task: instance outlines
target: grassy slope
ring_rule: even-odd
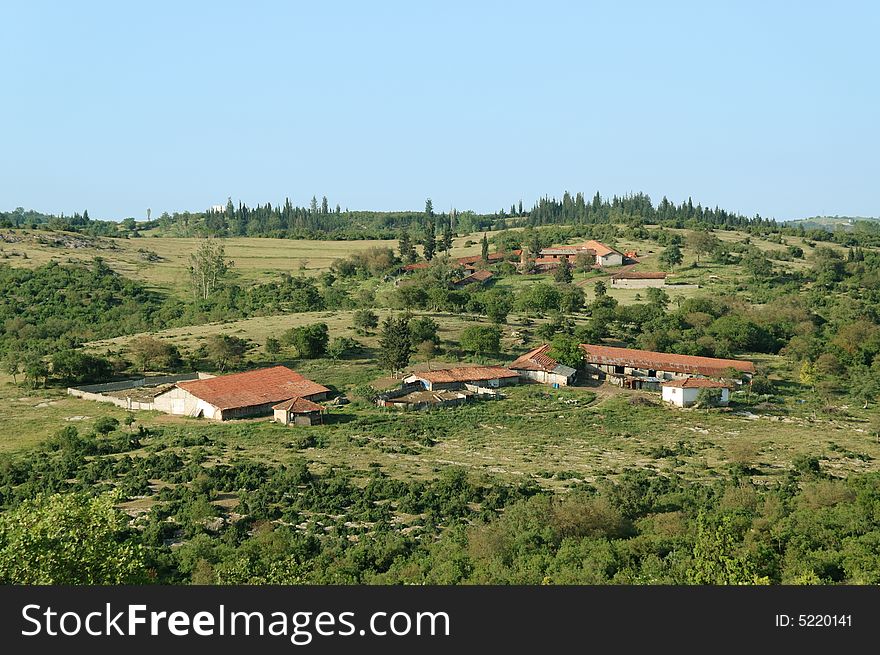
[[[145,412],[136,413],[139,421],[149,426],[163,426],[171,437],[178,432],[210,435],[228,454],[245,453],[280,462],[301,455],[318,464],[362,469],[373,463],[396,475],[430,476],[435,468],[452,463],[517,479],[530,476],[549,486],[564,486],[569,478],[589,479],[600,473],[618,473],[630,466],[679,471],[692,478],[709,478],[722,466],[735,461],[753,466],[761,477],[777,475],[799,454],[819,454],[828,458],[824,465],[841,473],[878,469],[880,446],[869,434],[866,423],[876,412],[852,408],[834,416],[822,414],[806,391],[799,404],[795,385],[778,414],[754,419],[722,412],[709,413],[629,404],[630,393],[607,387],[553,391],[535,385],[510,390],[507,400],[424,414],[399,415],[362,405],[332,411],[337,419],[326,427],[286,428],[261,420],[218,424]],[[16,451],[34,445],[76,417],[88,417],[78,423],[88,428],[98,416],[109,415],[122,419],[126,412],[113,406],[70,398],[60,389],[25,391],[0,376],[0,451]],[[144,279],[154,286],[181,291],[181,277],[194,239],[147,239],[120,241],[120,251],[73,250],[65,252],[47,246],[4,244],[5,251],[28,249],[30,260],[9,259],[15,264],[32,265],[53,257],[88,259],[99,253],[121,272]],[[334,256],[388,242],[314,242],[256,239],[229,239],[225,245],[243,279],[257,280],[284,270],[297,270],[300,261],[307,260],[308,273],[326,268]],[[267,317],[169,330],[159,333],[189,351],[209,334],[220,332],[247,337],[256,344],[250,356],[254,365],[272,363],[261,350],[266,338],[293,326],[322,320],[330,325],[331,336],[351,335],[351,312],[321,312]],[[295,360],[285,353],[275,359],[342,391],[386,376],[369,356],[339,362]],[[674,291],[670,294],[729,293],[736,287],[739,269],[703,263],[696,269],[686,268],[693,258],[690,254],[674,278],[700,282],[705,289]],[[617,246],[637,249],[643,258],[642,270],[656,270],[657,244],[622,239]],[[437,316],[443,339],[451,342],[470,321],[466,317]],[[511,358],[523,350],[510,333],[530,329],[515,315],[505,333],[504,350]],[[167,260],[156,264],[138,263],[137,247],[152,249]],[[122,351],[127,337],[92,344],[97,352]],[[528,286],[548,275],[500,279],[500,286]],[[305,434],[316,436],[321,446],[301,451],[291,441]],[[479,244],[464,248],[465,237],[456,240],[455,256],[479,253]],[[610,290],[622,302],[637,302],[635,290]],[[761,364],[784,371],[786,365],[780,358],[761,356]],[[577,278],[591,297],[595,277]],[[368,348],[376,347],[376,336],[355,337]],[[725,240],[743,239],[742,233],[717,232]],[[752,239],[762,249],[778,249],[784,246]],[[804,266],[799,261],[781,266]]]

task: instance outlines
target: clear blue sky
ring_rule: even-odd
[[[879,215],[880,147],[880,10],[875,2],[357,2],[45,2],[4,0],[0,6],[0,209],[22,206],[55,213],[88,210],[93,218],[143,218],[146,211],[200,210],[231,197],[252,204],[285,198],[305,205],[313,194],[352,209],[422,209],[429,195],[438,211],[453,206],[491,212],[522,198],[528,207],[542,194],[646,191],[655,199],[686,200],[784,219],[816,214]]]

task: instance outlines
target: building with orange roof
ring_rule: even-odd
[[[478,366],[474,365],[414,373],[404,378],[404,384],[419,383],[428,391],[442,390],[453,390],[472,387],[493,388],[515,384],[519,383],[519,374],[508,368],[496,366]]]
[[[273,406],[273,410],[274,420],[285,425],[294,424],[300,426],[309,426],[322,423],[323,412],[324,408],[320,405],[305,398],[300,397],[296,397]]]
[[[727,378],[735,380],[749,379],[756,373],[753,362],[739,360],[675,354],[591,344],[581,344],[587,373],[591,377],[602,380],[607,380],[619,386],[640,389],[660,390],[660,385],[667,381],[688,378]]]
[[[522,379],[531,380],[546,384],[550,384],[556,387],[569,385],[575,380],[577,369],[561,364],[547,354],[550,349],[550,344],[544,344],[518,357],[509,367],[513,371],[517,372]]]
[[[601,242],[594,240],[588,240],[582,244],[567,246],[555,246],[541,249],[535,261],[546,266],[557,264],[563,259],[568,259],[569,263],[574,264],[579,254],[586,253],[595,257],[595,264],[600,267],[619,266],[623,265],[624,255],[620,252]]]
[[[284,366],[276,366],[192,381],[179,382],[170,390],[154,398],[154,408],[170,414],[224,420],[272,414],[274,406],[281,402],[296,398],[312,401],[325,399],[331,390]]]

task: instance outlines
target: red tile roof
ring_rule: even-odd
[[[507,368],[495,366],[469,366],[414,373],[414,377],[433,383],[443,383],[477,381],[518,377],[517,373]]]
[[[731,368],[747,373],[755,373],[754,363],[746,361],[664,353],[599,345],[581,344],[587,362],[595,364],[610,365],[622,365],[639,368],[720,377],[725,370]]]
[[[729,388],[729,384],[712,380],[697,378],[686,378],[662,383],[662,387],[687,388]]]
[[[177,386],[206,402],[222,410],[243,407],[250,407],[272,403],[276,403],[296,397],[307,398],[314,395],[330,392],[328,388],[314,382],[283,365],[240,373],[230,374],[207,379],[183,382],[178,382]]]
[[[594,251],[597,256],[606,256],[610,254],[623,254],[618,251],[610,247],[605,244],[595,240],[589,240],[579,247],[589,250]]]
[[[558,361],[554,359],[547,354],[550,348],[550,344],[544,344],[526,353],[510,364],[509,368],[519,370],[526,370],[551,372],[559,365]]]
[[[430,264],[427,262],[422,262],[418,263],[408,264],[402,267],[402,270],[409,272],[411,271],[423,269],[428,268]]]
[[[304,398],[296,397],[273,406],[273,410],[283,410],[294,413],[308,413],[316,411],[322,411],[323,407],[320,405]]]
[[[589,240],[582,244],[565,246],[559,246],[540,249],[540,255],[564,255],[571,256],[583,252],[588,252],[597,256],[606,256],[610,254],[623,254],[618,251],[596,240]]]
[[[623,271],[611,276],[612,279],[665,279],[669,275],[665,272],[652,272],[634,271],[626,270],[628,271]]]
[[[464,286],[473,283],[484,283],[493,277],[493,273],[486,270],[478,270],[473,273],[461,279],[454,283],[457,286]]]
[[[482,260],[482,255],[477,255],[475,256],[470,256],[459,258],[456,261],[460,264],[464,265],[469,264],[474,264]],[[504,253],[489,253],[487,262],[491,263],[500,261],[504,258]]]

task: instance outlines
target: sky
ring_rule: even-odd
[[[199,211],[230,198],[250,204],[290,201],[304,206],[314,194],[351,209],[422,210],[428,196],[436,208],[492,212],[522,199],[527,208],[544,195],[646,192],[654,199],[687,200],[782,220],[815,215],[880,216],[880,98],[878,37],[880,2],[533,2],[260,2],[57,2],[2,0],[0,14],[0,211],[22,206],[52,213],[88,210],[91,217],[116,220],[184,210]]]

